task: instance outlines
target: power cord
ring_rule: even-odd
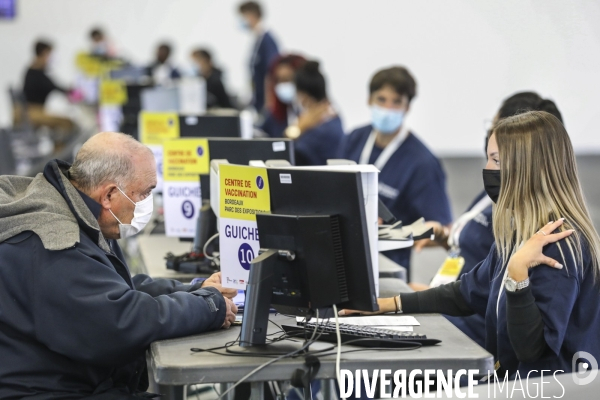
[[[206,258],[210,260],[214,260],[215,258],[215,256],[209,256],[207,253],[207,247],[211,241],[212,241],[219,236],[219,233],[216,233],[208,239],[205,243],[203,247],[203,253]]]
[[[264,363],[248,373],[237,382],[220,396],[219,399],[221,399],[228,393],[233,390],[247,379],[261,370],[272,364],[285,358],[290,357],[302,352],[309,347],[312,342],[308,341],[301,348],[275,358]],[[318,325],[315,327],[315,331],[318,329]]]
[[[336,305],[334,303],[333,308],[335,319],[336,330],[337,342],[336,365],[336,377],[338,382],[338,386],[341,390],[340,368],[341,354],[341,335],[339,325],[338,313]]]

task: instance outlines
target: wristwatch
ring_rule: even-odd
[[[523,289],[529,286],[530,280],[529,282],[529,277],[522,281],[518,282],[515,280],[509,277],[508,276],[505,282],[505,287],[507,291],[511,292],[515,292]]]

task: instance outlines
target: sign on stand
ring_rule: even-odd
[[[163,142],[163,171],[164,175],[163,192],[165,226],[166,236],[193,238],[195,234],[196,222],[201,204],[201,192],[199,174],[209,174],[209,151],[207,139],[179,139]]]
[[[240,289],[245,289],[248,281],[250,263],[258,255],[259,247],[259,236],[256,221],[256,213],[270,213],[270,193],[267,172],[266,168],[222,164],[219,169],[220,193],[220,205],[219,236],[222,282],[225,287]]]

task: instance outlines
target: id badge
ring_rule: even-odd
[[[463,268],[465,261],[463,257],[457,256],[448,256],[430,283],[430,287],[436,287],[445,284],[451,283],[456,281],[460,274]]]

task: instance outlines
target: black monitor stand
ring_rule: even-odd
[[[247,349],[255,348],[264,350],[265,346],[281,347],[280,343],[266,344],[270,307],[284,314],[311,318],[314,310],[347,301],[346,283],[338,220],[337,216],[325,215],[293,215],[257,214],[257,221],[262,251],[252,262],[247,287],[240,342],[240,347]]]
[[[303,342],[285,341],[267,344],[266,341],[272,297],[274,274],[277,265],[293,258],[294,254],[288,251],[269,249],[261,254],[252,261],[247,285],[240,340],[240,346],[236,347],[236,351],[259,354],[272,353],[283,354],[302,349]]]

